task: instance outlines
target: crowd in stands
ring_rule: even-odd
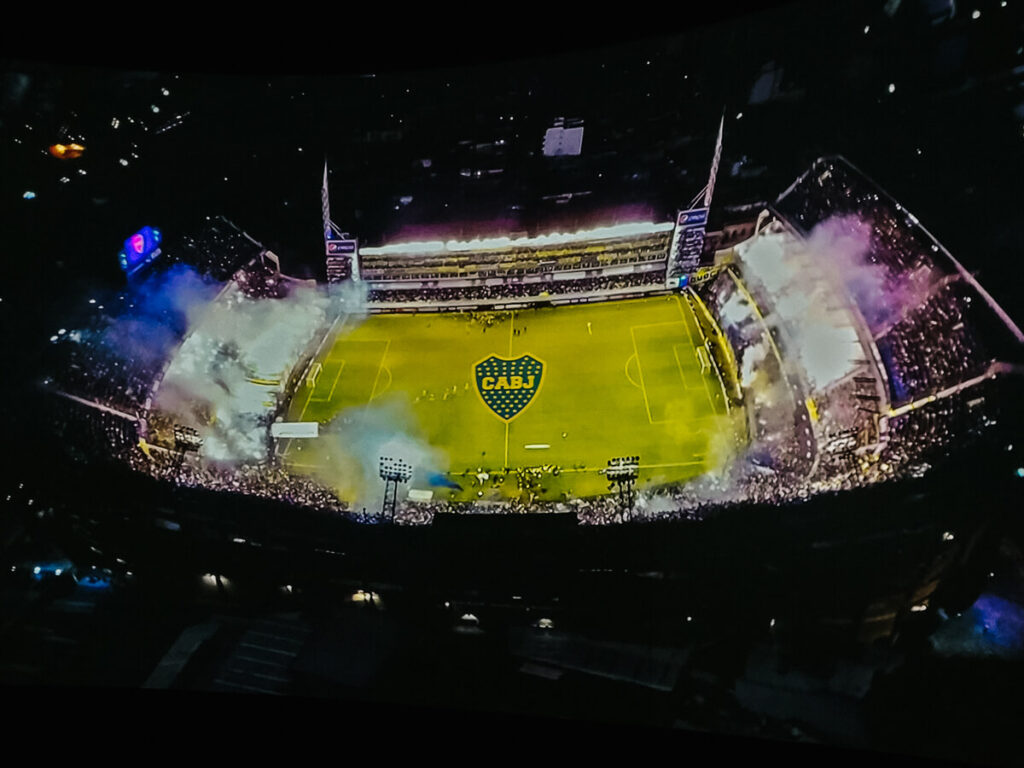
[[[135,416],[143,411],[154,381],[164,363],[155,356],[146,359],[134,358],[118,354],[103,344],[78,343],[66,334],[52,344],[49,353],[48,376],[44,383],[49,388],[68,393]]]
[[[202,274],[208,275],[218,281],[224,282],[231,278],[240,268],[259,257],[263,249],[260,245],[247,238],[237,226],[222,216],[216,216],[211,218],[197,234],[183,237],[180,242],[170,248],[170,257],[192,266]]]
[[[947,283],[921,306],[913,310],[877,341],[879,352],[888,371],[893,400],[896,405],[932,394],[981,374],[992,360],[974,331],[972,317],[972,302],[980,301],[968,285],[959,280]]]
[[[831,216],[853,214],[872,228],[867,260],[883,270],[884,284],[874,287],[871,296],[855,296],[873,335],[888,378],[893,407],[939,393],[985,373],[993,358],[982,337],[988,338],[991,331],[982,298],[939,255],[940,249],[910,214],[840,157],[819,160],[775,204],[775,210],[804,235]],[[832,392],[832,402],[821,403],[823,422],[818,429],[833,448],[822,451],[816,476],[820,484],[843,488],[854,478],[882,478],[902,472],[921,454],[944,450],[964,433],[976,430],[983,419],[967,404],[979,402],[977,385],[889,420],[888,441],[878,458],[870,461],[853,453],[852,444],[867,444],[879,439],[875,414],[881,406],[871,387],[852,387],[849,400],[843,402],[839,392]]]
[[[215,465],[199,461],[194,454],[185,454],[150,446],[147,453],[136,445],[123,456],[136,470],[173,483],[178,486],[244,494],[260,498],[275,500],[302,507],[346,514],[350,510],[330,490],[311,478],[292,474],[282,468],[265,463],[255,464]]]
[[[117,297],[116,307],[97,307],[97,312],[75,331],[58,333],[48,351],[48,387],[69,393],[133,415],[140,414],[166,361],[167,347],[181,340],[187,330],[183,308],[151,300],[153,291],[164,290],[160,282],[164,278],[155,276],[156,289],[144,283],[135,297],[129,291]],[[260,261],[261,246],[248,239],[232,222],[216,216],[195,236],[185,236],[172,252],[161,259],[162,266],[179,261],[193,267],[205,278],[222,282],[237,274],[246,275],[246,282],[239,284],[251,289],[255,295],[268,295],[278,287],[271,266]]]
[[[137,445],[138,439],[137,422],[108,412],[96,410],[73,400],[61,397],[54,397],[48,408],[46,426],[50,434],[60,442],[74,457],[85,461],[112,456],[116,458],[124,455],[127,450]]]
[[[286,294],[287,284],[282,279],[272,263],[260,260],[256,260],[244,266],[235,273],[234,279],[244,294],[251,298],[281,298]]]
[[[491,286],[476,286],[461,288],[423,288],[412,290],[372,290],[368,292],[368,300],[372,302],[422,302],[439,303],[461,301],[473,301],[496,302],[506,299],[535,297],[544,300],[561,295],[585,293],[651,285],[664,285],[664,271],[655,271],[643,273],[541,283],[514,283]]]
[[[521,277],[527,275],[567,271],[604,268],[613,266],[665,261],[671,237],[670,231],[648,235],[641,239],[615,240],[602,243],[585,243],[525,248],[511,248],[489,251],[467,252],[451,252],[398,255],[360,255],[362,279],[372,281],[463,278]]]
[[[565,496],[561,501],[541,501],[532,493],[546,474],[557,474],[556,468],[525,470],[487,478],[487,484],[514,481],[519,497],[502,501],[460,502],[399,500],[393,521],[382,517],[379,510],[354,510],[314,478],[293,474],[284,468],[268,464],[208,465],[195,456],[148,445],[142,450],[134,422],[68,401],[56,409],[53,423],[61,437],[72,437],[73,448],[94,456],[101,453],[126,461],[133,469],[183,487],[242,494],[341,515],[362,524],[429,525],[438,514],[521,514],[551,512],[574,513],[581,525],[605,525],[672,520],[700,520],[726,507],[739,504],[778,505],[819,493],[847,489],[910,471],[931,454],[946,449],[954,437],[978,433],[986,418],[984,397],[972,399],[952,398],[932,403],[891,421],[889,446],[881,458],[869,466],[849,451],[822,455],[822,463],[830,462],[829,470],[809,479],[798,457],[782,452],[772,455],[771,462],[758,461],[752,449],[721,470],[679,484],[639,492],[632,508],[624,511],[616,494],[583,499]]]
[[[993,422],[994,408],[998,407],[999,394],[1006,396],[1007,392],[997,393],[1000,381],[987,381],[956,396],[927,403],[907,413],[889,420],[889,441],[886,453],[887,460],[898,467],[915,461],[930,458],[948,451],[954,442],[960,448],[967,445]]]
[[[885,291],[907,295],[925,295],[929,287],[951,271],[935,259],[939,248],[921,229],[914,218],[841,158],[830,158],[818,161],[775,205],[776,211],[806,235],[818,224],[833,216],[853,214],[870,225],[872,234],[867,258],[870,262],[883,268],[886,274]],[[890,323],[893,307],[885,302],[864,302],[861,308],[872,331],[877,332]]]

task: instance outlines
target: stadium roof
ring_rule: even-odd
[[[392,244],[382,246],[360,248],[359,253],[365,255],[416,254],[443,252],[472,252],[484,250],[500,250],[508,248],[530,248],[602,239],[618,239],[652,234],[671,230],[675,226],[671,221],[661,223],[630,223],[598,228],[574,233],[552,233],[533,237],[511,238],[505,236],[464,241],[421,241]]]

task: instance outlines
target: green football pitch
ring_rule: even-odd
[[[360,497],[376,479],[356,471],[357,458],[348,454],[366,450],[366,432],[400,433],[429,448],[430,473],[440,473],[463,490],[444,487],[421,470],[408,487],[434,491],[434,498],[499,500],[511,498],[553,500],[609,493],[608,480],[599,472],[613,456],[640,456],[639,488],[682,481],[722,466],[745,435],[742,412],[728,407],[719,375],[702,344],[704,336],[693,307],[700,300],[672,295],[637,300],[493,313],[483,318],[466,313],[378,314],[358,321],[344,317],[335,324],[313,368],[314,378],[301,383],[289,407],[288,420],[321,422],[321,438],[285,440],[279,448],[288,467],[326,480],[348,502]]]

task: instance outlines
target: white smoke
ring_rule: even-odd
[[[354,320],[360,322],[368,315],[368,289],[365,282],[348,281],[341,284],[331,284],[326,288],[331,301],[337,309],[347,314],[350,318],[350,322]]]
[[[746,349],[743,354],[740,369],[741,384],[745,388],[750,388],[761,363],[763,362],[767,354],[767,344],[762,341]]]
[[[317,449],[320,479],[338,492],[341,498],[355,499],[354,509],[365,507],[370,511],[379,509],[383,496],[383,482],[379,476],[381,457],[402,460],[413,467],[413,474],[409,484],[402,487],[429,487],[431,475],[447,472],[449,464],[447,454],[431,445],[422,433],[415,415],[405,395],[396,393],[388,398],[363,406],[346,409],[322,430]]]
[[[862,291],[879,286],[885,271],[865,258],[870,245],[870,228],[854,218],[832,218],[816,227],[805,243],[783,234],[764,234],[740,252],[746,280],[770,297],[774,307],[774,314],[766,318],[766,322],[783,326],[789,346],[786,351],[790,358],[799,363],[815,389],[822,389],[852,371],[864,354],[850,315],[843,306],[841,291]]]
[[[739,326],[746,321],[754,316],[749,303],[738,291],[733,291],[721,307],[720,312],[721,319],[725,325]]]
[[[186,423],[197,428],[204,439],[202,452],[205,458],[218,461],[262,460],[267,457],[266,423],[293,367],[318,330],[326,326],[334,301],[328,295],[312,286],[296,284],[286,299],[251,299],[234,287],[198,315],[186,340],[175,355],[158,391],[155,403],[157,408],[177,415]]]

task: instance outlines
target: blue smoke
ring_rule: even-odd
[[[428,476],[429,483],[433,486],[445,487],[461,491],[463,487],[451,480],[441,473],[433,473]]]
[[[102,334],[101,344],[120,358],[149,365],[161,362],[186,333],[195,309],[210,303],[222,285],[185,264],[175,264],[165,270],[153,273],[145,281],[130,289],[121,304],[124,308],[120,314],[112,318],[109,325]]]

